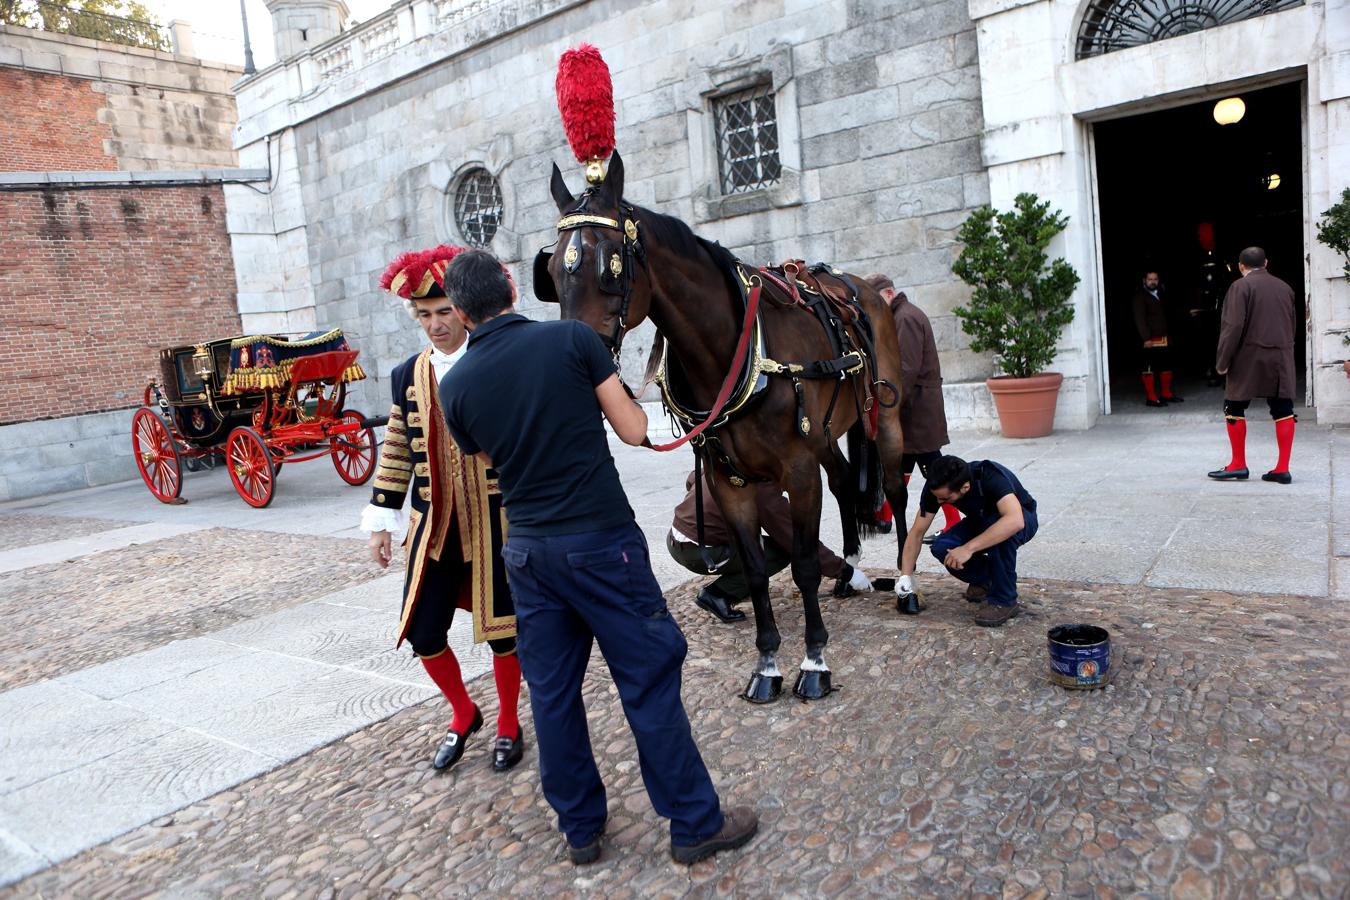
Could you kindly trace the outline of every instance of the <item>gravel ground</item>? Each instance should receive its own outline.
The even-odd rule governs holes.
[[[7,690],[156,647],[178,639],[205,634],[243,620],[301,603],[384,574],[369,561],[363,541],[218,528],[79,557],[62,563],[38,566],[0,575],[0,690]]]
[[[694,731],[725,803],[757,806],[762,832],[746,849],[686,868],[669,861],[667,830],[650,808],[616,694],[597,656],[585,688],[593,743],[610,795],[609,838],[600,864],[578,870],[569,865],[539,787],[532,728],[524,764],[504,776],[490,771],[490,740],[478,736],[455,771],[434,774],[428,762],[448,716],[441,700],[422,704],[1,891],[13,897],[427,897],[469,894],[567,897],[858,896],[1333,897],[1350,883],[1349,627],[1334,601],[1050,582],[1024,585],[1025,614],[1003,629],[976,629],[955,582],[938,582],[925,596],[931,608],[918,618],[900,618],[882,594],[824,602],[838,693],[820,702],[753,707],[736,698],[753,664],[753,626],[717,624],[693,606],[696,581],[669,592],[669,602],[690,640],[684,694]],[[313,591],[312,578],[359,579],[365,568],[344,569],[332,541],[240,543],[237,533],[202,533],[197,545],[133,549],[102,590],[119,599],[97,631],[104,642],[127,630],[146,645],[244,612],[225,571],[278,570]],[[1065,621],[1090,621],[1110,628],[1120,673],[1106,690],[1076,693],[1051,686],[1045,676],[1045,630]],[[787,582],[774,581],[786,669],[801,653],[801,609],[782,598]],[[172,555],[194,559],[195,590],[146,590],[145,577],[173,578]],[[45,626],[36,614],[25,623],[5,618],[7,671],[20,635]],[[182,614],[144,607],[146,597],[189,599],[224,581]],[[470,684],[490,727],[496,710],[490,678]],[[249,604],[290,602],[274,575]],[[68,602],[81,578],[55,570]],[[48,634],[70,643],[91,628],[86,616],[77,630]],[[275,559],[327,561],[326,566],[269,566]],[[90,640],[83,665],[98,653]]]

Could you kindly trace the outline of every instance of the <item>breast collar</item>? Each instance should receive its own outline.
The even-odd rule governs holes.
[[[767,388],[769,380],[765,362],[777,367],[768,356],[761,320],[761,312],[754,317],[751,349],[741,370],[730,400],[716,420],[709,425],[709,430],[723,425],[748,407],[751,401]],[[686,430],[707,418],[709,411],[696,409],[675,397],[668,375],[669,347],[667,343],[655,380],[659,386],[665,406]],[[734,273],[741,301],[740,311],[744,312],[751,283],[750,278],[743,265],[737,262]]]

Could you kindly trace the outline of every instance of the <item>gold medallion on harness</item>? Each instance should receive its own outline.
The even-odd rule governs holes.
[[[623,270],[623,265],[621,257],[618,253],[612,255],[609,263],[609,267],[612,274],[616,278],[620,276]]]
[[[578,252],[576,246],[569,246],[565,252],[564,257],[564,263],[569,268],[575,265],[578,256]]]
[[[811,423],[808,417],[802,417],[800,424],[800,428],[803,435],[809,434],[811,429]]]
[[[638,230],[636,222],[631,219],[625,219],[624,226],[625,234],[630,242],[636,243],[638,239]]]

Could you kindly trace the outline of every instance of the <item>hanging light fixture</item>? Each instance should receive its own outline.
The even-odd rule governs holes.
[[[1216,103],[1213,110],[1213,117],[1218,124],[1223,125],[1235,124],[1241,120],[1245,114],[1245,103],[1240,97],[1231,97],[1220,100]]]
[[[1263,181],[1268,190],[1275,190],[1281,185],[1281,176],[1277,173],[1271,173],[1264,178]]]

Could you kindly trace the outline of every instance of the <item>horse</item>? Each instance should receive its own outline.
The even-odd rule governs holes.
[[[607,174],[576,197],[555,163],[549,190],[559,210],[558,243],[536,256],[534,290],[541,301],[558,303],[562,316],[590,324],[617,359],[624,335],[649,316],[669,346],[660,380],[665,401],[687,428],[699,432],[693,441],[696,457],[710,460],[713,495],[732,532],[750,584],[759,659],[743,697],[754,702],[771,702],[780,695],[783,678],[775,660],[781,641],[770,600],[754,490],[747,482],[771,482],[788,493],[794,529],[791,570],[805,610],[805,654],[793,693],[803,699],[819,699],[833,690],[824,653],[829,638],[817,597],[822,575],[817,553],[823,496],[819,469],[824,468],[844,525],[844,557],[856,567],[863,533],[870,533],[882,490],[894,510],[905,510],[906,490],[900,466],[903,443],[899,414],[900,350],[885,299],[862,279],[828,268],[813,279],[802,266],[791,266],[781,275],[744,266],[722,246],[698,237],[683,221],[632,205],[623,200],[624,169],[620,153],[613,153]],[[855,321],[844,339],[859,353],[843,356],[818,318],[796,302],[809,284],[851,289],[875,330]],[[835,441],[847,432],[850,460],[845,461]],[[755,316],[746,315],[754,295],[766,298]],[[877,418],[872,439],[865,432],[869,414]],[[729,400],[722,412],[712,417],[720,394]]]

